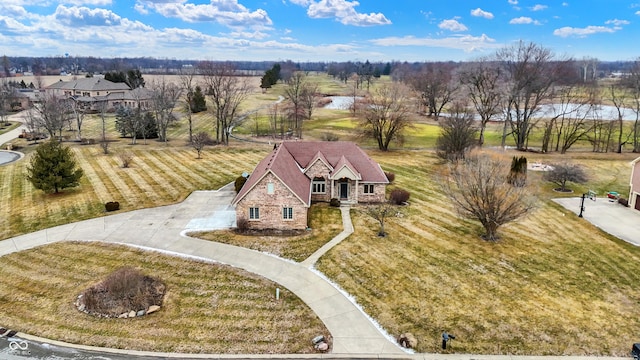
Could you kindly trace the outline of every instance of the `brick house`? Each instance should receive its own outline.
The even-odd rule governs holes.
[[[106,111],[114,111],[117,107],[122,106],[132,108],[137,108],[148,109],[153,95],[151,90],[144,88],[131,89],[126,83],[117,83],[98,77],[92,77],[90,78],[83,78],[70,81],[59,81],[45,88],[46,93],[55,95],[61,98],[70,99],[74,99],[84,111],[96,112],[100,110],[102,105],[106,104]]]
[[[628,199],[629,203],[629,206],[637,210],[640,210],[640,156],[631,162],[632,168],[630,182],[630,191]]]
[[[388,181],[380,166],[353,142],[322,142],[286,141],[275,147],[273,151],[258,164],[232,202],[236,207],[236,219],[248,219],[248,227],[254,229],[274,229],[285,230],[306,228],[308,209],[312,202],[321,201],[326,202],[335,197],[344,203],[366,203],[383,202],[385,198],[385,189]]]

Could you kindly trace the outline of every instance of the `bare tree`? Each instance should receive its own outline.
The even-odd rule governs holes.
[[[459,103],[453,106],[451,115],[440,120],[440,135],[438,136],[436,144],[438,157],[451,161],[457,161],[464,158],[467,153],[477,142],[476,138],[477,132],[472,114],[468,112],[463,104]]]
[[[66,100],[70,107],[73,112],[75,118],[76,132],[76,136],[77,140],[82,140],[82,127],[84,119],[86,112],[81,103],[74,97],[71,97]]]
[[[286,82],[286,86],[284,90],[284,96],[289,106],[288,108],[289,118],[292,119],[292,127],[297,137],[300,139],[302,138],[302,120],[304,117],[305,110],[303,105],[306,86],[306,75],[300,71],[296,71]]]
[[[269,109],[268,115],[273,138],[281,137],[279,139],[284,139],[285,135],[285,116],[279,110],[278,104],[273,104]]]
[[[507,90],[505,97],[506,106],[505,113],[506,117],[505,128],[503,132],[502,145],[504,146],[508,133],[506,129],[509,125],[518,150],[526,150],[530,133],[538,120],[535,116],[543,102],[553,97],[553,84],[559,80],[571,60],[556,60],[553,53],[548,49],[533,43],[526,43],[521,41],[516,45],[506,47],[496,52],[496,58],[503,67],[503,72],[506,76]]]
[[[212,144],[213,141],[209,135],[205,132],[199,132],[194,135],[193,136],[191,142],[192,147],[197,151],[197,158],[200,159],[201,157],[201,153],[205,146],[208,145]]]
[[[194,96],[196,84],[195,79],[195,70],[191,69],[190,70],[182,71],[180,74],[180,82],[182,87],[182,91],[184,104],[182,110],[186,113],[189,129],[189,142],[193,142],[193,132],[192,109],[194,100]]]
[[[581,183],[585,183],[588,179],[585,172],[579,165],[576,164],[564,163],[552,165],[552,170],[545,172],[543,176],[544,180],[551,182],[559,186],[558,190],[563,192],[567,191],[566,186],[566,182]]]
[[[454,95],[458,88],[458,83],[453,80],[453,65],[449,63],[428,63],[423,65],[422,69],[409,79],[409,83],[420,95],[422,103],[428,115],[433,117],[437,121],[443,109],[449,102],[453,100]]]
[[[243,78],[235,75],[235,68],[229,63],[202,62],[198,66],[203,76],[203,80],[206,87],[206,93],[210,97],[214,115],[216,122],[216,142],[222,143],[228,146],[230,131],[241,119],[241,115],[239,111],[240,105],[246,98],[250,90],[248,82]]]
[[[408,89],[400,83],[393,83],[389,85],[384,85],[375,90],[368,98],[368,101],[362,112],[360,121],[363,135],[368,138],[373,138],[381,151],[388,151],[391,140],[402,141],[403,131],[412,125],[408,109],[409,104],[408,93]]]
[[[484,133],[487,124],[493,117],[501,112],[502,101],[501,74],[501,69],[497,64],[486,59],[482,59],[464,66],[458,73],[460,81],[465,88],[468,95],[480,119],[480,129],[478,142],[481,147],[484,143]]]
[[[399,207],[387,202],[379,204],[371,205],[366,206],[364,210],[366,214],[370,216],[378,222],[380,227],[378,232],[378,236],[383,237],[387,235],[385,228],[385,223],[388,218],[396,216],[400,213]]]
[[[627,76],[623,80],[624,84],[629,90],[630,102],[635,116],[632,133],[633,152],[640,152],[640,57],[634,61],[634,62]]]
[[[167,142],[167,129],[175,120],[173,113],[173,111],[181,94],[181,89],[174,84],[169,82],[163,77],[158,81],[152,82],[151,87],[153,94],[151,103],[158,129],[158,133],[160,141]]]
[[[6,78],[1,78],[0,81],[0,123],[5,124],[9,124],[8,118],[8,114],[11,107],[11,101],[13,97],[13,88],[9,84]]]
[[[305,111],[305,118],[309,120],[311,119],[314,111],[316,107],[316,98],[318,91],[318,84],[316,83],[307,82],[303,90],[302,97],[302,106]]]
[[[479,221],[483,227],[485,232],[483,239],[490,241],[495,241],[499,239],[497,231],[503,225],[520,218],[530,212],[535,207],[535,199],[532,195],[531,189],[527,186],[518,187],[509,184],[509,177],[510,167],[508,163],[495,155],[483,153],[478,153],[467,156],[463,161],[449,165],[447,177],[440,182],[443,192],[452,202],[457,212],[463,217]]]
[[[623,140],[624,134],[624,118],[626,110],[627,94],[626,95],[627,90],[622,84],[618,83],[613,83],[608,86],[607,90],[608,94],[608,98],[613,104],[616,110],[617,117],[616,121],[618,125],[618,138],[616,150],[617,153],[621,153],[623,147],[626,143],[631,135],[632,134],[627,135],[625,140]]]
[[[590,127],[586,120],[588,116],[592,114],[592,107],[589,98],[584,98],[585,88],[568,85],[559,88],[556,92],[554,103],[549,107],[552,113],[549,119],[544,122],[544,130],[541,150],[544,152],[552,151],[555,143],[555,151],[559,151],[564,154],[569,148],[579,140],[585,138],[586,134],[590,131]]]
[[[97,107],[101,121],[101,138],[100,145],[105,155],[109,153],[109,143],[107,139],[106,132],[106,115],[108,108],[108,104],[106,100],[102,100],[97,103]]]
[[[45,93],[40,99],[40,101],[34,104],[35,114],[40,127],[45,129],[49,134],[51,138],[58,137],[62,138],[62,133],[64,126],[68,121],[71,112],[67,101],[55,95]]]

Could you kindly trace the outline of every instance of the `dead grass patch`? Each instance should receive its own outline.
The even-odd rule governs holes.
[[[340,208],[331,207],[325,203],[311,205],[309,219],[310,230],[294,234],[272,234],[261,232],[249,234],[241,234],[234,231],[217,231],[193,233],[189,235],[198,238],[230,244],[269,253],[278,256],[300,262],[304,260],[343,230]]]
[[[194,261],[126,247],[94,243],[57,243],[2,257],[3,272],[8,275],[0,279],[0,311],[3,315],[1,326],[39,336],[79,344],[127,349],[168,352],[272,354],[277,353],[314,353],[310,339],[319,334],[329,335],[323,324],[305,304],[289,291],[281,288],[280,301],[275,299],[275,290],[278,285],[263,278],[232,267]],[[167,289],[162,310],[146,316],[129,319],[97,318],[78,311],[74,305],[75,297],[87,287],[123,266],[134,266],[146,275],[161,278]]]
[[[479,224],[457,218],[446,198],[439,194],[436,182],[439,165],[431,152],[424,151],[383,153],[371,152],[385,170],[396,173],[396,185],[411,191],[411,203],[404,217],[392,219],[387,225],[388,238],[377,238],[377,226],[373,219],[357,211],[353,216],[355,233],[319,260],[318,268],[352,294],[363,307],[392,334],[411,332],[419,339],[418,352],[442,352],[439,342],[442,329],[457,335],[451,351],[459,353],[541,355],[595,355],[626,356],[637,333],[640,308],[640,249],[603,233],[589,223],[549,201],[552,196],[540,182],[543,199],[539,209],[519,223],[509,224],[502,229],[500,243],[487,243],[478,237]],[[629,177],[612,178],[617,174],[629,173],[628,155],[583,155],[572,155],[586,168],[591,180],[584,188],[626,188]],[[544,154],[546,164],[554,159]],[[531,171],[530,181],[537,181]]]

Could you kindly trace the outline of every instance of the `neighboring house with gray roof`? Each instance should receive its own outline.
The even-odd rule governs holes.
[[[277,229],[282,230],[305,229],[307,225],[308,208],[315,201],[329,201],[334,197],[345,203],[372,203],[385,201],[385,190],[388,180],[381,167],[353,142],[320,142],[286,141],[275,147],[273,151],[258,164],[232,202],[236,207],[236,216],[238,220],[248,220],[248,227],[252,229]]]
[[[122,106],[133,108],[137,107],[148,110],[153,92],[145,88],[131,89],[126,83],[117,83],[98,77],[92,77],[90,78],[84,78],[68,81],[60,81],[48,86],[45,90],[48,94],[52,94],[61,98],[72,99],[78,103],[83,110],[88,111],[100,111],[101,107],[106,104],[106,111],[114,111],[117,107]]]

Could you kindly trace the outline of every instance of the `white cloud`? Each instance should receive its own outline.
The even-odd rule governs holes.
[[[548,7],[547,5],[537,4],[530,8],[531,11],[541,11],[547,9]]]
[[[265,10],[259,9],[251,12],[236,0],[213,0],[208,4],[195,4],[189,3],[179,0],[163,0],[154,2],[150,1],[138,2],[147,8],[155,10],[158,13],[166,17],[179,19],[188,22],[215,22],[233,28],[249,28],[261,30],[270,28],[272,22]]]
[[[629,25],[630,23],[630,22],[626,20],[613,19],[605,22],[605,24],[612,24],[617,27],[620,27],[624,25]]]
[[[529,17],[527,17],[521,16],[523,17],[514,18],[509,21],[509,24],[529,24],[540,25],[541,23],[537,20],[535,20]]]
[[[564,7],[568,7],[569,5],[569,3],[567,2],[563,2],[562,5]]]
[[[493,19],[494,17],[494,15],[490,12],[485,11],[480,8],[476,8],[478,9],[471,10],[471,15],[477,17],[483,17],[487,19]]]
[[[419,38],[411,36],[399,37],[390,37],[370,40],[372,43],[378,46],[409,46],[432,47],[446,48],[462,50],[466,52],[471,52],[480,50],[497,48],[501,46],[495,42],[495,40],[484,34],[480,36],[462,35],[443,38]]]
[[[448,30],[454,32],[460,32],[468,30],[468,28],[463,24],[459,22],[455,19],[447,19],[449,20],[444,20],[437,26],[441,29]]]
[[[518,4],[518,0],[508,0],[508,3],[512,5],[516,5]]]
[[[603,26],[588,26],[584,28],[576,28],[567,26],[554,30],[553,35],[561,37],[584,37],[595,34],[600,33],[613,33],[617,30],[615,29]]]
[[[638,11],[637,12],[636,10],[635,15],[639,15],[640,17],[640,10]]]
[[[56,9],[54,16],[57,20],[64,24],[72,27],[93,26],[110,26],[119,25],[121,21],[121,17],[109,10],[103,9],[90,9],[86,7],[66,7],[63,5],[59,5]]]
[[[387,25],[392,23],[381,13],[372,13],[368,14],[358,13],[354,8],[360,4],[356,1],[340,0],[321,0],[317,2],[313,1],[312,0],[307,10],[307,15],[311,18],[330,18],[334,17],[343,24],[347,25],[362,26]]]

